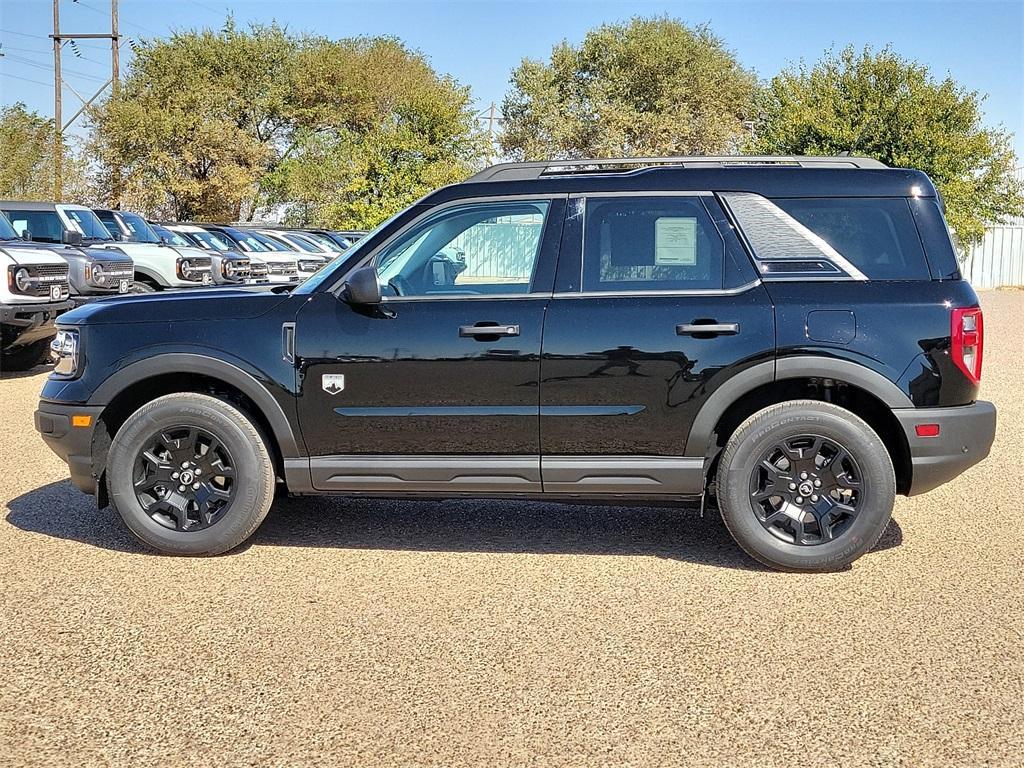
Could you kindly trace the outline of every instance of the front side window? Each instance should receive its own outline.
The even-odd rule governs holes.
[[[549,206],[549,201],[505,201],[463,205],[434,214],[404,234],[377,256],[376,265],[384,292],[399,296],[423,296],[449,294],[473,295],[528,293],[540,250],[543,229]]]
[[[720,289],[723,284],[724,244],[699,197],[689,196],[626,196],[588,199],[586,203],[583,255],[583,291],[619,291]]]

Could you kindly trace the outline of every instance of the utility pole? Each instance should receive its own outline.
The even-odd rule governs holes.
[[[54,121],[54,196],[55,202],[62,202],[62,171],[63,149],[62,106],[62,90],[61,49],[62,45],[59,26],[59,0],[53,0],[53,31],[55,86]]]
[[[118,10],[118,0],[111,0],[111,60],[112,70],[111,87],[112,99],[117,100],[119,93],[119,50],[120,44]],[[115,164],[112,169],[111,178],[111,198],[109,202],[112,208],[120,210],[121,196],[121,177],[119,165]]]
[[[54,43],[54,83],[55,91],[54,114],[54,199],[58,202],[62,202],[63,181],[62,176],[63,154],[63,133],[105,90],[108,86],[112,86],[112,92],[115,97],[119,90],[119,52],[120,38],[118,26],[118,0],[111,0],[111,33],[61,33],[59,21],[59,0],[53,0],[53,33],[51,37]],[[109,39],[111,43],[111,78],[88,99],[82,98],[74,89],[69,87],[83,104],[68,121],[63,122],[62,105],[63,82],[61,64],[61,49],[65,40],[76,39]],[[119,207],[120,179],[119,173],[116,168],[113,175],[114,187],[112,191],[113,207]]]

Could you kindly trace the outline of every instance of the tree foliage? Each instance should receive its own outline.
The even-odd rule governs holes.
[[[830,52],[812,66],[801,64],[776,75],[759,95],[755,137],[749,148],[760,153],[830,155],[842,152],[873,157],[889,165],[923,170],[934,180],[946,203],[948,220],[963,244],[981,239],[986,224],[1024,211],[1021,184],[1012,176],[1016,161],[1007,132],[984,127],[980,94],[964,88],[948,77],[940,81],[934,78],[925,66],[903,59],[887,47],[876,52],[868,48],[858,52],[850,46],[837,54]]]
[[[223,30],[179,31],[166,40],[146,41],[137,52],[120,94],[92,114],[92,147],[102,169],[101,177],[108,191],[120,166],[125,202],[150,212],[186,219],[239,219],[272,204],[292,204],[289,217],[307,224],[355,227],[373,226],[432,187],[464,177],[481,154],[467,91],[449,78],[437,76],[423,57],[390,38],[362,38],[338,41],[292,33],[275,24],[238,29],[229,18]]]
[[[298,224],[315,222],[331,226],[359,228],[371,227],[437,187],[463,179],[480,161],[486,147],[476,127],[469,91],[450,78],[436,75],[424,58],[393,38],[361,38],[333,42],[325,40],[299,53],[293,109],[298,127],[288,152],[268,181],[278,199],[295,201],[288,218]]]
[[[512,88],[502,104],[503,124],[501,146],[512,158],[525,159],[725,153],[735,149],[745,134],[744,121],[748,115],[756,81],[706,25],[692,28],[667,17],[632,19],[629,23],[603,25],[589,32],[578,47],[565,41],[554,47],[549,62],[525,59],[512,75]]]
[[[52,200],[54,187],[54,132],[53,121],[27,109],[23,103],[17,103],[0,109],[0,197],[10,199],[33,200]],[[86,198],[84,165],[80,157],[75,155],[65,139],[62,163],[62,173],[66,198],[76,200]]]

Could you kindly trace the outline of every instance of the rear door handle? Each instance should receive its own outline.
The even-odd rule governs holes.
[[[476,325],[459,327],[459,336],[471,338],[486,337],[515,337],[520,335],[520,326],[517,324],[478,324]]]
[[[700,323],[682,324],[676,325],[676,335],[697,335],[701,334],[716,335],[735,335],[739,333],[739,324],[734,322],[732,323]]]

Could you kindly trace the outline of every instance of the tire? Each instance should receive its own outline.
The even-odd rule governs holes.
[[[184,393],[162,396],[144,405],[127,419],[112,440],[107,463],[107,486],[110,502],[131,532],[146,545],[162,552],[180,555],[215,555],[229,551],[248,539],[264,520],[273,502],[276,478],[269,452],[260,432],[246,414],[225,401],[204,394]]]
[[[153,286],[146,282],[136,279],[133,283],[131,290],[131,293],[140,294],[146,294],[156,292],[157,289]]]
[[[796,400],[769,406],[744,421],[731,436],[722,455],[717,474],[718,504],[724,523],[740,547],[758,562],[777,570],[804,572],[823,572],[843,569],[875,546],[889,522],[895,499],[895,480],[892,462],[884,443],[865,421],[844,408],[820,401]]]
[[[26,371],[47,361],[51,338],[47,338],[19,346],[14,347],[3,351],[0,370],[7,371]]]

